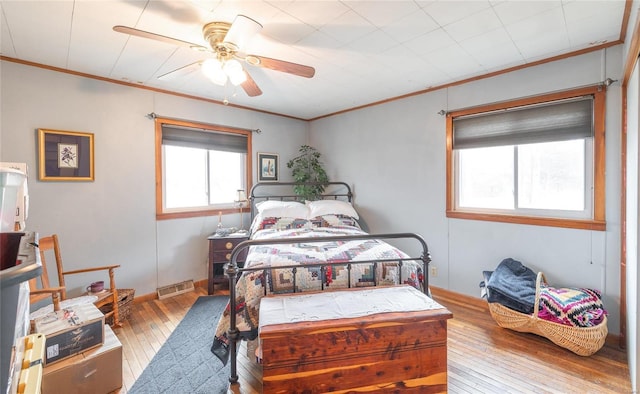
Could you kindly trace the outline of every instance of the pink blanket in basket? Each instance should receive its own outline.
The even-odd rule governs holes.
[[[540,292],[540,300],[538,317],[542,319],[561,324],[578,327],[590,327],[595,326],[601,323],[606,315],[606,311],[603,305],[600,292],[598,290],[582,288],[555,288],[545,285],[541,285]]]

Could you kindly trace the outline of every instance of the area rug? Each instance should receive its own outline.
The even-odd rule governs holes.
[[[216,394],[227,393],[229,373],[229,366],[223,366],[219,359],[212,354],[210,350],[217,323],[229,298],[225,296],[200,296],[136,381],[130,391],[131,394],[190,393]]]

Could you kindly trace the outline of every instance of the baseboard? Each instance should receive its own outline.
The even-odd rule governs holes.
[[[158,299],[157,292],[153,292],[155,293],[151,293],[134,297],[134,303],[142,303],[147,301],[151,301],[157,299]]]
[[[135,296],[133,302],[136,303],[140,303],[148,301],[150,301],[158,299],[157,291],[152,293],[146,294],[138,296]],[[203,279],[203,280],[194,281],[194,287],[197,288],[201,287],[203,288],[207,288],[208,284],[208,280],[207,279]]]
[[[203,279],[203,280],[194,281],[194,285],[196,288],[199,287],[207,288],[208,286],[208,281],[207,279]]]
[[[485,311],[489,314],[488,306],[486,300],[479,298],[470,296],[460,293],[454,292],[450,290],[433,286],[430,286],[430,288],[432,295],[437,301],[441,301],[444,303],[454,303],[463,306],[475,309],[481,311]]]

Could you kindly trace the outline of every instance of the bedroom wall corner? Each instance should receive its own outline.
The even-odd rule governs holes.
[[[479,297],[483,270],[493,270],[503,258],[511,257],[542,271],[552,283],[562,286],[589,286],[603,290],[607,308],[610,312],[610,332],[619,332],[619,257],[619,244],[620,202],[611,197],[607,198],[608,231],[603,232],[445,218],[445,119],[436,113],[441,110],[448,111],[600,83],[604,72],[614,80],[620,77],[621,49],[617,46],[484,79],[311,121],[310,140],[327,155],[327,166],[332,178],[350,182],[354,188],[356,206],[372,232],[409,231],[421,234],[429,245],[438,276],[429,278],[434,286],[471,296]],[[614,174],[606,182],[606,196],[617,196],[620,186],[620,158],[619,143],[609,141],[619,140],[621,105],[614,92],[607,102],[607,174]]]
[[[640,281],[640,270],[638,264],[640,253],[640,214],[639,210],[640,198],[640,176],[638,156],[640,152],[640,114],[638,109],[640,105],[640,62],[636,61],[635,69],[627,86],[627,150],[626,155],[627,159],[626,210],[626,296],[627,304],[626,308],[627,314],[627,346],[632,389],[638,393],[639,387],[640,367],[638,357],[640,353],[640,325],[637,320],[640,315],[640,307],[638,285]]]

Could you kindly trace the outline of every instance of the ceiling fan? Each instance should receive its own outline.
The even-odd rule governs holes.
[[[170,79],[186,74],[196,68],[201,68],[202,72],[214,83],[224,86],[228,80],[235,86],[240,85],[249,97],[260,96],[262,92],[248,72],[245,71],[240,61],[244,61],[250,65],[269,69],[312,79],[316,71],[313,67],[276,59],[250,54],[242,53],[243,46],[263,27],[260,23],[244,15],[237,15],[232,23],[215,21],[205,24],[202,29],[204,38],[209,44],[210,48],[174,38],[137,29],[130,27],[118,25],[113,27],[114,31],[122,33],[155,40],[175,45],[188,47],[195,50],[212,53],[215,57],[189,64],[158,77],[160,79]]]

